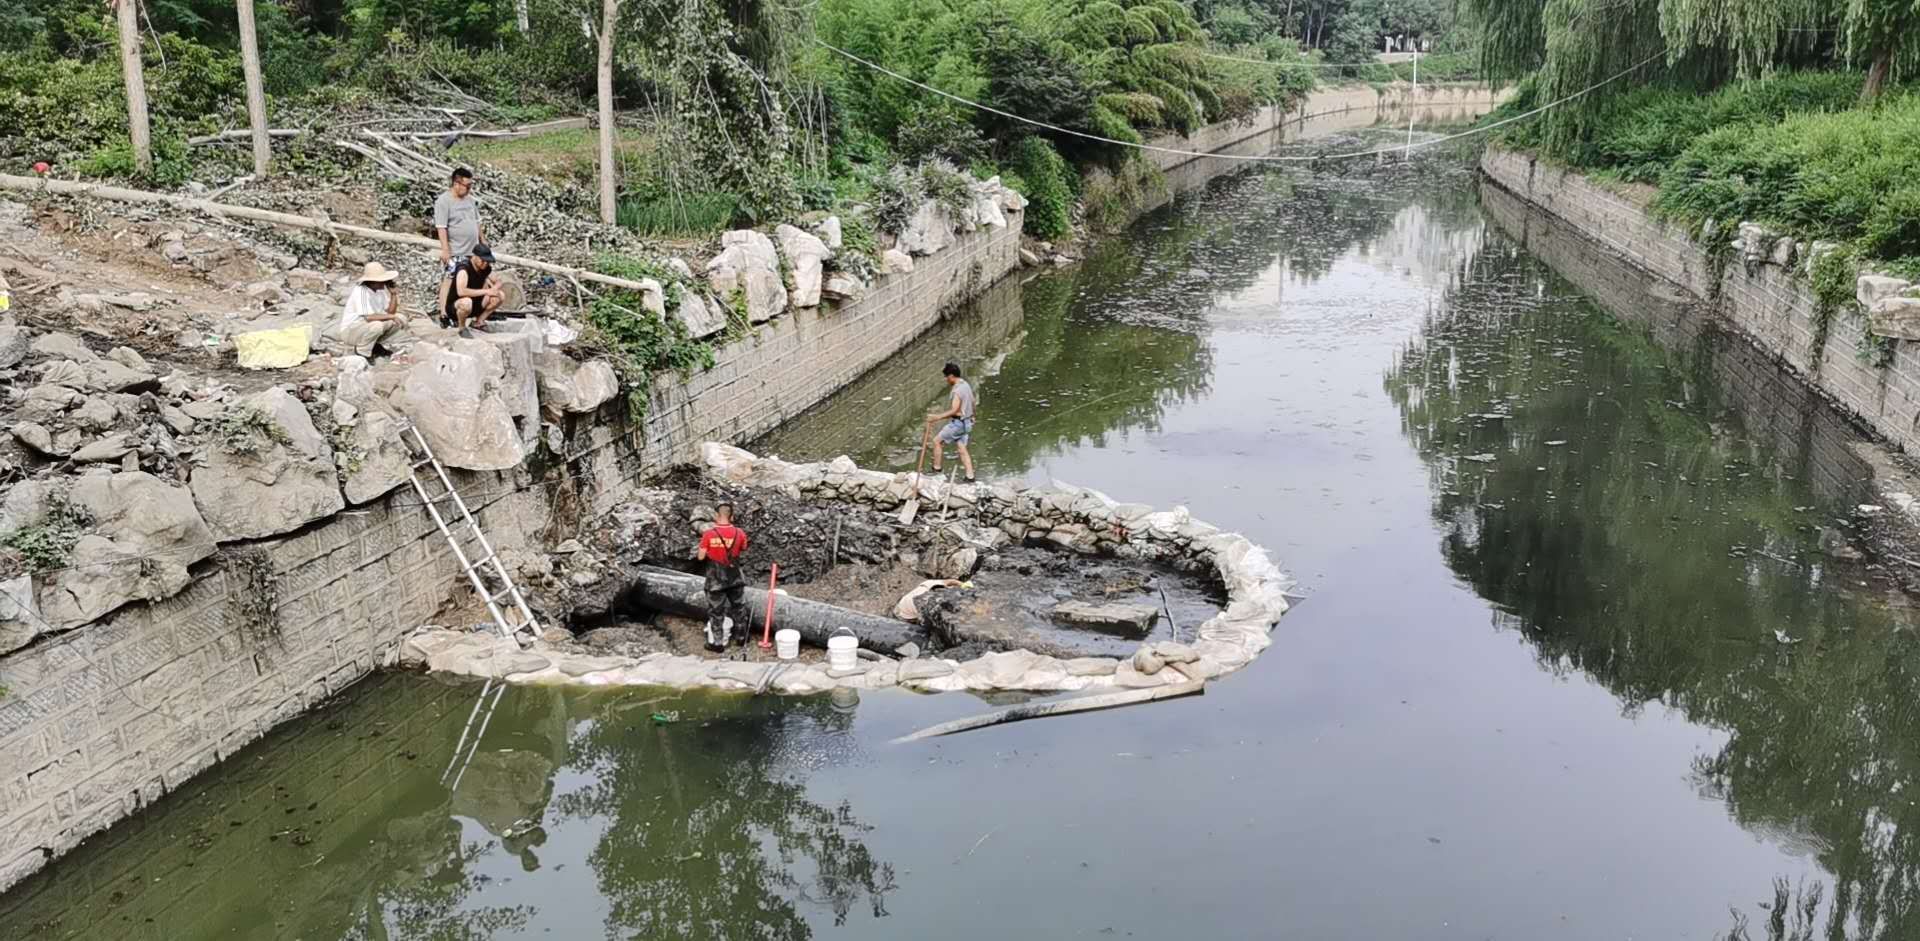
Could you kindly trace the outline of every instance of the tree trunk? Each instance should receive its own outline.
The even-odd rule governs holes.
[[[599,157],[599,195],[601,222],[612,225],[616,218],[614,159],[613,46],[617,15],[618,0],[602,0],[602,20],[598,44],[598,75]]]
[[[237,0],[241,50],[254,162],[255,179],[266,179],[271,158],[271,147],[262,80],[253,0]]]
[[[524,36],[530,32],[529,0],[515,0],[515,8],[516,26],[519,33]]]
[[[129,120],[129,133],[137,171],[144,176],[151,176],[153,167],[147,98],[141,56],[141,40],[138,22],[138,0],[116,0],[119,40]]]
[[[873,616],[828,604],[777,594],[774,609],[774,629],[792,628],[809,644],[823,648],[836,629],[847,628],[854,632],[862,648],[890,655],[909,642],[926,648],[925,636],[912,625],[890,618]],[[703,577],[650,567],[635,573],[634,583],[613,602],[616,608],[634,608],[659,611],[703,619],[708,615]],[[750,614],[750,628],[756,641],[764,631],[767,591],[748,587],[745,600]]]
[[[1889,47],[1876,55],[1870,66],[1862,89],[1861,100],[1862,104],[1871,103],[1878,98],[1887,82],[1891,69],[1893,51]]]

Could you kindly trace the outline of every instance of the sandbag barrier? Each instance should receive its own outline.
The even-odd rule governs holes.
[[[1241,535],[1192,518],[1184,507],[1158,511],[1141,504],[1118,503],[1099,491],[1063,484],[1018,488],[1005,484],[950,484],[934,478],[859,469],[847,456],[828,462],[796,464],[711,441],[701,446],[699,471],[732,486],[778,489],[797,499],[857,503],[892,512],[917,493],[923,507],[948,505],[956,515],[1004,532],[1014,544],[1035,537],[1079,553],[1169,563],[1191,571],[1210,571],[1227,590],[1227,608],[1198,627],[1189,643],[1147,642],[1129,658],[1089,657],[1062,659],[1022,650],[990,653],[965,662],[934,657],[863,660],[846,673],[830,671],[824,663],[730,661],[660,653],[637,658],[570,653],[539,644],[524,651],[495,634],[424,628],[403,641],[397,659],[403,665],[524,684],[701,687],[806,695],[839,687],[866,689],[900,686],[922,691],[1003,690],[1050,692],[1114,688],[1149,688],[1210,680],[1245,666],[1270,645],[1269,630],[1289,608],[1285,593],[1291,584],[1262,549]]]

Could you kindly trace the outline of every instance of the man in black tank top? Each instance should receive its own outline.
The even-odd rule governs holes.
[[[485,331],[488,319],[504,299],[504,292],[491,277],[493,254],[486,244],[478,244],[465,262],[456,271],[452,288],[448,294],[446,317],[458,324],[460,336],[471,338],[473,327]]]

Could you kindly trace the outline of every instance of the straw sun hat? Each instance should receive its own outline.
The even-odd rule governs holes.
[[[359,279],[360,283],[377,282],[392,282],[398,280],[398,275],[377,262],[369,262],[364,266],[362,274]]]

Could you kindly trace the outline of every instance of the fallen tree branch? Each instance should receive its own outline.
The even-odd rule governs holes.
[[[403,179],[420,179],[419,175],[400,166],[383,155],[367,146],[343,139],[338,139],[331,142],[336,146],[358,154],[392,174]]]
[[[201,145],[220,142],[247,140],[251,138],[252,130],[243,128],[187,138],[187,144],[192,145]],[[266,132],[270,138],[294,138],[307,132],[296,128],[270,129]]]
[[[897,744],[921,740],[993,725],[1044,717],[1113,708],[1204,693],[1205,681],[1193,681],[1165,686],[1127,690],[1055,701],[1019,705],[996,712],[942,723],[893,740]]]
[[[307,230],[314,230],[386,243],[438,250],[437,241],[421,236],[387,231],[257,208],[218,203],[211,200],[81,182],[0,174],[0,189],[29,193],[88,197],[126,203],[167,205],[180,209]],[[592,283],[633,291],[645,290],[640,282],[610,276],[587,270],[496,252],[496,260],[502,264],[565,276]]]

